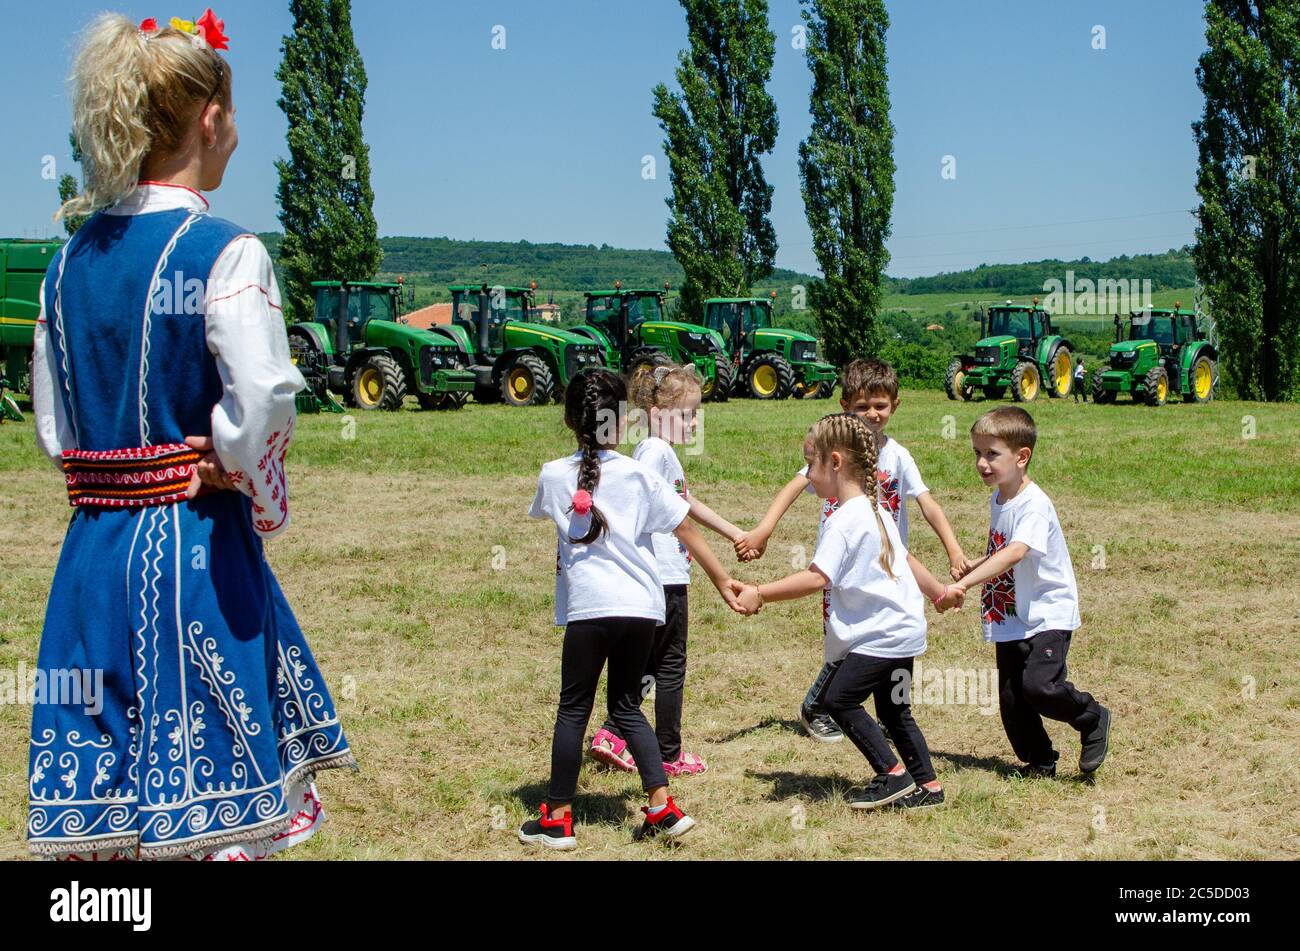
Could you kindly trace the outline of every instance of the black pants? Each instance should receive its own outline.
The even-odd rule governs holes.
[[[1082,396],[1083,402],[1087,403],[1087,388],[1082,379],[1075,377],[1073,389],[1074,400],[1077,404],[1080,400],[1080,396]]]
[[[886,773],[895,767],[898,761],[876,722],[861,706],[868,697],[874,697],[877,715],[887,728],[913,780],[920,785],[936,780],[925,739],[910,712],[910,690],[914,658],[879,658],[851,652],[839,664],[822,695],[822,705],[840,728],[860,750],[877,773]]]
[[[645,669],[639,698],[643,698],[649,683],[653,680],[655,692],[655,730],[662,762],[669,763],[676,761],[681,756],[681,725],[687,654],[688,606],[689,585],[665,585],[664,589],[666,605],[665,623],[655,627],[652,649]],[[603,723],[603,728],[621,739],[629,740],[611,716]],[[640,763],[640,757],[633,751],[634,758]]]
[[[803,704],[812,716],[824,716],[828,713],[823,704],[823,698],[826,688],[838,667],[840,662],[824,664],[806,694]]]
[[[1019,760],[1034,765],[1054,764],[1058,756],[1043,725],[1042,716],[1068,723],[1083,734],[1097,727],[1101,708],[1092,695],[1080,691],[1067,680],[1066,660],[1072,632],[1060,630],[1042,631],[1026,640],[996,643],[996,654],[999,682],[1000,713],[1006,733]]]
[[[567,625],[562,652],[561,690],[552,746],[551,776],[548,800],[552,807],[571,803],[576,791],[585,731],[591,714],[600,675],[608,659],[607,710],[634,755],[645,790],[668,785],[655,735],[640,709],[641,681],[652,648],[656,623],[651,619],[613,617],[571,622]]]

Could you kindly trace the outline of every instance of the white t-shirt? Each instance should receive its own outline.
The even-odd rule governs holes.
[[[675,451],[668,442],[658,437],[650,436],[641,441],[634,450],[633,457],[662,478],[683,498],[689,498],[684,471]],[[659,576],[663,585],[689,585],[692,559],[684,545],[672,533],[656,533],[652,538]]]
[[[877,466],[878,499],[883,507],[892,515],[904,545],[908,544],[908,517],[906,500],[914,499],[929,491],[922,479],[917,466],[909,451],[895,440],[885,435],[883,443],[879,448]],[[837,509],[838,501],[833,498],[823,500],[821,519],[822,527],[831,513]],[[798,473],[807,478],[808,469],[806,465]],[[805,491],[816,494],[810,483]]]
[[[1046,630],[1076,630],[1080,625],[1077,586],[1067,545],[1053,504],[1038,486],[1031,482],[1006,504],[999,504],[997,491],[990,501],[991,515],[987,554],[991,554],[1014,542],[1024,543],[1030,550],[1012,569],[985,583],[981,592],[981,616],[985,640],[996,642],[1024,640]]]
[[[892,521],[882,516],[881,522],[893,548],[893,579],[880,564],[881,538],[879,527],[867,496],[858,496],[840,505],[824,524],[811,565],[830,579],[823,602],[825,624],[824,655],[827,663],[838,661],[851,652],[877,657],[903,658],[921,655],[926,649],[926,625],[923,596],[907,561],[907,552]]]
[[[600,450],[601,476],[593,495],[593,505],[603,513],[609,530],[588,545],[570,543],[570,537],[582,537],[590,527],[591,515],[580,516],[571,511],[581,453],[545,463],[539,477],[537,493],[528,514],[534,518],[552,518],[557,530],[555,623],[562,626],[572,621],[606,617],[632,617],[652,619],[661,625],[665,618],[665,597],[657,570],[652,535],[659,532],[672,532],[686,517],[690,506],[665,481],[641,463],[611,450]]]

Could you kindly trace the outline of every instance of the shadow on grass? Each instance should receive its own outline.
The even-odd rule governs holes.
[[[822,775],[784,771],[768,772],[746,770],[746,776],[773,784],[766,798],[771,801],[782,801],[792,798],[798,798],[816,802],[840,799],[845,799],[845,793],[852,788],[863,785],[861,781],[855,781],[838,773]]]
[[[803,727],[795,720],[782,719],[774,716],[768,717],[753,725],[718,738],[712,742],[723,743],[733,741],[755,733],[775,727],[800,735],[806,735]]]
[[[960,769],[977,769],[994,773],[1001,779],[1030,778],[1020,776],[1020,764],[995,757],[976,756],[962,753],[949,753],[938,750],[930,750],[932,758],[944,760],[953,767]],[[1059,773],[1053,778],[1031,777],[1048,782],[1071,783],[1084,786],[1095,786],[1097,774],[1067,773]]]
[[[621,825],[629,820],[629,800],[634,798],[632,793],[622,795],[605,793],[579,792],[572,802],[572,810],[575,822],[585,824],[604,824]],[[512,791],[513,795],[523,803],[528,810],[535,812],[539,804],[546,800],[549,789],[548,783],[540,782],[518,787]]]

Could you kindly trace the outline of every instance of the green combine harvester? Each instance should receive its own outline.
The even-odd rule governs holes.
[[[1218,380],[1217,366],[1218,352],[1211,324],[1204,323],[1196,311],[1181,310],[1178,301],[1173,309],[1148,309],[1129,313],[1127,340],[1120,314],[1114,316],[1116,341],[1109,349],[1109,364],[1095,372],[1092,379],[1092,395],[1096,403],[1113,403],[1121,393],[1130,394],[1135,402],[1140,400],[1152,406],[1163,405],[1172,394],[1180,395],[1184,402],[1207,403],[1213,399]]]
[[[585,294],[587,324],[571,329],[603,348],[606,365],[625,374],[641,363],[667,358],[680,365],[693,364],[700,374],[704,401],[724,402],[732,390],[732,368],[721,336],[704,326],[664,319],[668,284],[662,288],[623,288],[619,280],[612,289],[591,291]]]
[[[56,241],[37,241],[5,239],[0,241],[0,419],[22,422],[23,414],[8,388],[30,395],[34,330],[39,313],[39,292],[49,264],[63,243]]]
[[[826,399],[833,394],[837,376],[834,366],[817,360],[817,342],[815,337],[795,330],[773,327],[773,301],[776,295],[774,290],[769,298],[711,298],[706,301],[705,325],[720,335],[727,350],[733,370],[733,394],[765,400],[780,400],[788,397]]]
[[[313,281],[315,303],[313,320],[293,324],[288,331],[292,357],[309,385],[299,399],[299,410],[343,412],[333,394],[343,395],[348,405],[363,410],[399,410],[407,394],[414,394],[423,409],[459,409],[474,386],[474,376],[464,365],[465,341],[448,328],[416,329],[401,321],[404,285],[399,282]]]
[[[482,403],[502,402],[512,406],[541,405],[562,400],[566,387],[579,371],[605,364],[600,347],[586,336],[563,329],[526,320],[534,306],[536,287],[494,286],[485,283],[450,285],[452,300],[452,331],[456,332],[463,348],[461,356],[472,376],[472,390],[475,400]]]
[[[950,362],[945,379],[945,390],[949,399],[971,400],[978,389],[989,400],[1001,399],[1009,388],[1013,401],[1032,402],[1045,389],[1051,398],[1063,398],[1071,393],[1074,366],[1073,345],[1054,329],[1050,316],[1034,298],[1032,306],[1005,304],[974,315],[981,323],[981,339],[977,342],[974,355],[959,355]]]

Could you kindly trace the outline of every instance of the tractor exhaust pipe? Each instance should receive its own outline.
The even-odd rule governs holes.
[[[480,354],[486,354],[489,346],[489,328],[490,314],[488,285],[484,283],[481,287],[479,297],[478,346]]]

